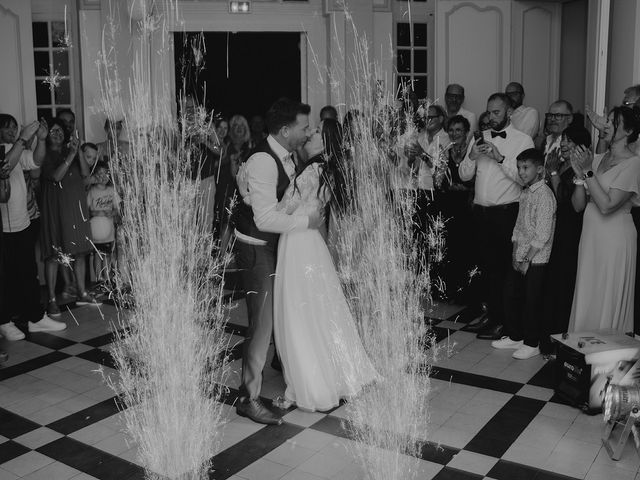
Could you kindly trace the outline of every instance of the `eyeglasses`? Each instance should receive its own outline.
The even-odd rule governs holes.
[[[569,117],[573,114],[555,113],[549,113],[549,112],[545,114],[545,117],[548,119],[560,120],[566,117]]]

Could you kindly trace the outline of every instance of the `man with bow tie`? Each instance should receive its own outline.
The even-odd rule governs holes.
[[[498,340],[503,336],[504,312],[504,299],[503,292],[506,275],[510,267],[512,247],[511,238],[518,212],[518,202],[522,188],[521,180],[518,175],[516,158],[522,151],[534,147],[531,137],[513,127],[509,121],[513,110],[510,98],[505,93],[494,93],[488,99],[487,110],[489,114],[491,130],[483,131],[481,140],[474,140],[465,158],[459,165],[459,174],[462,181],[469,181],[475,176],[475,193],[473,210],[479,242],[480,269],[486,281],[482,282],[490,290],[485,293],[488,309],[486,317],[474,330],[478,332],[478,339]]]

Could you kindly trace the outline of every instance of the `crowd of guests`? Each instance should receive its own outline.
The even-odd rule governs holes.
[[[422,229],[440,213],[446,220],[447,254],[437,273],[443,277],[445,297],[476,308],[481,316],[466,329],[491,342],[494,348],[514,349],[513,357],[524,360],[551,351],[550,334],[611,329],[630,334],[640,326],[640,311],[634,307],[640,296],[636,280],[637,230],[638,225],[635,205],[640,205],[640,84],[625,90],[622,105],[613,108],[605,118],[589,111],[588,120],[563,99],[553,102],[541,118],[536,110],[524,105],[524,87],[512,81],[503,92],[491,94],[474,130],[476,115],[463,109],[464,89],[459,85],[448,85],[444,106],[427,104],[422,118],[417,120],[418,130],[400,138],[409,188],[416,188],[418,223]],[[593,154],[590,124],[598,130],[598,143]]]
[[[446,220],[446,254],[435,270],[442,279],[440,294],[450,300],[470,306],[482,315],[467,328],[496,347],[515,349],[514,358],[525,359],[551,351],[549,334],[614,328],[623,333],[634,331],[634,316],[640,316],[636,262],[638,210],[631,207],[640,201],[640,85],[626,89],[622,103],[603,118],[591,112],[588,120],[563,99],[552,102],[544,116],[524,104],[524,87],[513,81],[503,91],[488,96],[486,111],[477,116],[464,108],[464,87],[454,84],[447,86],[443,104],[414,102],[415,128],[398,131],[394,158],[401,187],[415,193],[417,231],[424,235],[438,214]],[[50,122],[33,122],[20,130],[14,117],[0,114],[0,213],[2,217],[0,334],[9,340],[23,339],[25,329],[31,332],[65,329],[65,323],[53,319],[61,315],[57,298],[82,304],[100,305],[87,286],[87,262],[92,254],[96,279],[109,283],[118,246],[119,198],[110,180],[108,160],[127,152],[127,143],[120,139],[122,124],[105,122],[106,141],[99,143],[80,143],[72,111],[63,110]],[[262,117],[235,116],[216,119],[213,132],[193,134],[192,142],[200,152],[194,173],[201,181],[204,197],[203,221],[219,239],[223,251],[235,235],[230,215],[237,197],[236,173],[253,149],[267,137]],[[351,110],[340,123],[336,108],[327,105],[320,112],[321,129],[327,145],[340,154],[329,154],[331,181],[340,183],[340,162],[348,162],[348,135],[359,113]],[[35,246],[44,265],[48,296],[47,305],[41,305]],[[335,215],[327,218],[330,249],[335,243]],[[185,124],[193,121],[195,104],[186,99]],[[336,188],[331,208],[343,208],[342,188]],[[599,132],[597,145],[593,145],[588,125],[592,124]]]
[[[55,319],[61,316],[59,303],[74,302],[78,305],[101,305],[89,287],[87,261],[94,256],[96,281],[108,282],[113,267],[111,257],[115,247],[115,234],[119,216],[119,200],[109,176],[109,159],[118,152],[117,136],[120,125],[113,126],[106,122],[107,140],[99,145],[88,142],[81,144],[75,124],[75,116],[71,110],[60,110],[56,118],[34,122],[19,130],[17,120],[9,114],[0,114],[0,182],[4,187],[5,194],[0,203],[2,230],[0,234],[0,334],[10,341],[25,339],[25,332],[58,331],[66,329],[66,323]],[[37,259],[44,263],[47,300],[42,303]]]

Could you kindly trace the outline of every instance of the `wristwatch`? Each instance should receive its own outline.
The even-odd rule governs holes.
[[[522,263],[530,263],[530,259],[528,257],[524,257],[524,260],[523,258]]]
[[[583,179],[585,180],[594,176],[594,172],[591,170],[587,170],[589,171],[585,172]]]

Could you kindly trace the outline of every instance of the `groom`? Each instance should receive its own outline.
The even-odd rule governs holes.
[[[236,407],[237,414],[264,424],[281,424],[281,419],[268,410],[259,398],[262,381],[262,374],[273,330],[273,292],[279,234],[308,229],[316,229],[322,224],[321,211],[310,215],[288,215],[275,209],[295,175],[296,167],[292,153],[303,146],[310,136],[309,121],[310,106],[302,103],[283,98],[274,103],[267,113],[266,119],[269,135],[254,151],[238,174],[238,183],[243,199],[239,201],[233,216],[236,238],[236,263],[240,269],[245,292],[249,324],[243,354],[242,383]]]

